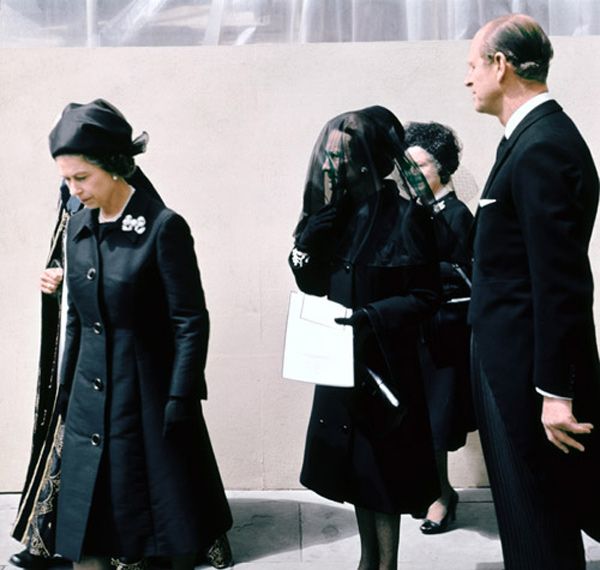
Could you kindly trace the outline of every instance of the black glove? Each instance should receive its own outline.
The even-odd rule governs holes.
[[[369,319],[366,309],[363,308],[356,310],[348,317],[344,317],[334,318],[335,322],[339,324],[344,325],[352,326],[355,330],[360,327],[368,323]]]
[[[355,353],[357,355],[361,355],[366,347],[366,343],[370,341],[373,336],[373,331],[367,311],[364,307],[356,310],[347,318],[342,317],[334,319],[337,324],[352,326],[353,330]]]
[[[163,431],[163,437],[167,438],[171,438],[175,436],[190,427],[194,416],[194,408],[192,403],[188,398],[170,397],[165,407]]]
[[[298,238],[296,244],[297,248],[308,253],[317,249],[324,243],[332,229],[336,218],[337,212],[336,208],[332,204],[328,204],[309,217],[303,231]]]

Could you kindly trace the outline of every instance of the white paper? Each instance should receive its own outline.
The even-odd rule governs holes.
[[[352,327],[335,323],[334,318],[350,316],[351,310],[325,298],[308,295],[298,292],[292,292],[290,296],[283,362],[283,378],[337,387],[352,387],[354,383],[353,344],[353,334]]]

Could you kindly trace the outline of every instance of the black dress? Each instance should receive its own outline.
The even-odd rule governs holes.
[[[470,384],[470,328],[467,323],[468,301],[470,295],[471,257],[469,253],[468,239],[474,218],[466,205],[457,198],[455,192],[451,191],[436,202],[435,208],[439,212],[434,221],[443,292],[443,302],[435,316],[424,327],[424,344],[420,353],[435,449],[439,451],[453,451],[465,445],[467,432],[475,430],[475,423]]]
[[[411,513],[421,511],[440,494],[417,350],[419,325],[436,310],[439,300],[439,278],[431,219],[425,209],[401,197],[394,183],[387,182],[383,189],[367,198],[355,211],[347,213],[337,241],[340,245],[331,256],[312,255],[300,264],[289,261],[299,288],[307,294],[323,295],[352,309],[366,308],[370,324],[362,331],[355,331],[355,388],[316,387],[307,436],[301,479],[303,485],[328,498],[384,513]],[[376,372],[401,401],[399,409],[392,407],[368,375],[366,367]]]
[[[55,550],[69,559],[78,560],[84,555],[139,558],[147,556],[182,556],[200,551],[231,526],[231,517],[199,402],[207,396],[204,375],[209,322],[190,230],[184,219],[144,193],[135,191],[120,221],[98,228],[97,213],[87,209],[73,217],[68,227],[68,260],[69,312],[61,383],[70,393],[65,428]],[[168,438],[163,435],[165,405],[174,396],[192,403],[194,417],[183,430]],[[133,228],[123,222],[129,216],[139,223]]]

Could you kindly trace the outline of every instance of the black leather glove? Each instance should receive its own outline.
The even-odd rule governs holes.
[[[306,225],[296,242],[296,247],[301,250],[308,253],[317,249],[324,243],[332,229],[336,218],[337,212],[335,206],[328,204],[312,215],[308,219]]]
[[[194,417],[194,408],[192,403],[188,398],[170,397],[165,407],[163,430],[163,437],[168,438],[172,438],[177,434],[189,428]]]

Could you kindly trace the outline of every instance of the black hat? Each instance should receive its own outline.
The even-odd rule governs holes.
[[[71,103],[66,106],[59,120],[50,133],[49,138],[50,151],[53,158],[60,155],[69,154],[81,154],[95,157],[116,154],[123,154],[127,156],[134,156],[145,151],[148,135],[144,133],[132,141],[132,128],[120,111],[103,99],[97,99],[87,104]]]

